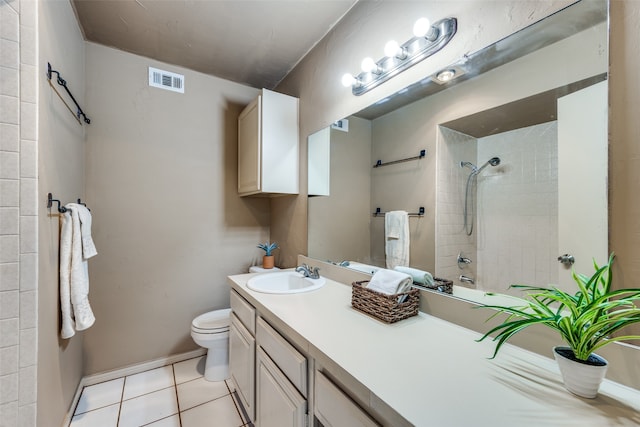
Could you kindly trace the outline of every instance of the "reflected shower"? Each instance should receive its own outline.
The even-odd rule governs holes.
[[[473,226],[475,210],[475,203],[472,202],[470,216],[469,213],[469,201],[477,176],[489,165],[493,167],[498,166],[501,161],[499,157],[493,157],[479,167],[470,162],[460,161],[460,168],[468,168],[472,170],[467,179],[465,192],[464,213],[464,228],[467,235],[470,236],[473,231]]]

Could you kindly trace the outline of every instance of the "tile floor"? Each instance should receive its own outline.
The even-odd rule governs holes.
[[[233,395],[234,390],[232,381],[208,382],[203,377],[205,357],[198,357],[137,374],[85,387],[82,392],[69,427],[206,427],[214,425],[218,427],[232,427],[251,426],[242,416]]]

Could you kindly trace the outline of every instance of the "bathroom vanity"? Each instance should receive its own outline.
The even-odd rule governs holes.
[[[388,325],[351,308],[351,286],[328,279],[323,287],[311,292],[284,295],[260,293],[247,288],[247,280],[255,275],[245,274],[229,277],[233,315],[230,336],[230,368],[237,392],[245,408],[258,427],[319,425],[328,426],[533,426],[640,426],[640,392],[610,381],[604,381],[597,399],[582,399],[565,391],[555,361],[507,344],[496,359],[489,360],[494,348],[491,342],[475,342],[480,334],[421,312],[418,316]]]

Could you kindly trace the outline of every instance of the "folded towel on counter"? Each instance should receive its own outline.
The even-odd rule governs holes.
[[[393,269],[397,271],[408,274],[412,276],[413,282],[430,286],[434,286],[434,280],[432,274],[426,271],[408,267],[401,266],[397,266]]]
[[[386,267],[392,270],[395,266],[402,265],[408,265],[410,257],[410,239],[408,213],[405,211],[392,211],[385,214],[385,245]]]
[[[412,277],[410,275],[396,271],[385,269],[379,269],[372,277],[367,286],[367,288],[385,294],[392,295],[408,291],[413,283]]]

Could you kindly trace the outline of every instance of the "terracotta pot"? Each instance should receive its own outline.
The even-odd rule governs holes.
[[[563,378],[565,388],[572,393],[585,398],[596,398],[601,382],[604,378],[608,365],[607,360],[595,354],[591,354],[589,362],[584,362],[573,360],[570,356],[574,355],[569,347],[554,347],[553,352]]]
[[[274,266],[274,255],[266,256],[267,255],[263,256],[263,263],[262,267],[265,269],[272,269]]]

